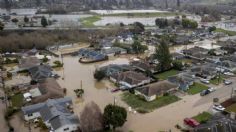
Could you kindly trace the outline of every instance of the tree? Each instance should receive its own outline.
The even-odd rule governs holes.
[[[208,31],[211,33],[216,30],[216,27],[214,26],[210,27],[209,26]]]
[[[0,20],[0,30],[3,30],[4,29],[4,25]]]
[[[168,44],[167,43],[165,40],[162,40],[160,44],[157,46],[154,56],[158,61],[159,63],[157,67],[161,69],[157,69],[163,71],[170,69],[171,67],[171,62],[172,62],[170,53]]]
[[[142,53],[144,53],[145,50],[147,50],[147,46],[143,45],[141,45],[141,44],[138,40],[134,40],[134,44],[133,42],[132,47],[133,51],[137,54]]]
[[[145,27],[142,23],[138,22],[134,22],[132,25],[131,29],[130,27],[131,32],[136,33],[134,34],[140,33],[144,31],[145,31]]]
[[[43,59],[42,58],[43,63],[45,63],[49,61],[49,60],[46,55],[45,55]]]
[[[24,18],[24,22],[27,23],[29,22],[29,19],[26,15]]]
[[[14,23],[18,23],[19,20],[17,18],[13,18],[11,21]]]
[[[127,116],[127,112],[125,108],[119,106],[108,104],[110,105],[108,105],[105,107],[103,116],[105,125],[109,127],[109,128],[112,127],[113,129],[114,131],[115,129],[115,128],[123,126],[123,125],[126,121]]]
[[[81,128],[83,132],[95,132],[102,131],[103,129],[103,116],[99,107],[96,103],[92,102],[91,102],[87,104],[81,113],[80,118],[81,124]]]
[[[183,65],[181,61],[176,60],[172,62],[173,67],[175,70],[179,70],[179,71],[183,69],[184,66]]]
[[[94,74],[94,78],[98,81],[101,81],[105,76],[105,72],[101,70],[96,70]]]
[[[195,21],[189,19],[183,18],[182,20],[182,24],[183,28],[189,28],[196,29],[198,27],[198,23]]]
[[[161,18],[157,18],[155,21],[156,26],[160,27],[158,28],[163,28],[168,27],[169,23],[168,25],[168,20],[166,19]]]
[[[46,17],[43,16],[41,19],[41,25],[44,27],[48,26],[48,23]]]

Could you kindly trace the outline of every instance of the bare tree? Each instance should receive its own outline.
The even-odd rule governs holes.
[[[92,102],[91,102],[87,104],[81,114],[80,118],[81,124],[81,128],[82,132],[99,132],[103,130],[103,117],[101,111],[99,107],[96,103]]]

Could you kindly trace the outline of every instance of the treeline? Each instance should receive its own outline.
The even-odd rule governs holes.
[[[116,34],[118,30],[111,30],[107,31],[99,30],[93,31],[73,30],[56,30],[52,31],[22,31],[18,32],[12,31],[1,31],[0,34],[0,51],[5,52],[16,52],[21,50],[22,49],[31,49],[35,47],[38,49],[44,49],[48,46],[58,44],[66,44],[76,42],[90,42],[89,38],[92,34],[94,35],[99,34],[100,37]]]

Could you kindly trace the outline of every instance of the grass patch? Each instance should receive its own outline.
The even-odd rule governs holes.
[[[93,27],[95,22],[101,20],[101,17],[99,16],[93,16],[89,17],[81,18],[80,21],[82,25],[82,26],[87,27]]]
[[[17,94],[16,94],[12,96],[11,97],[12,106],[14,107],[21,108],[19,107],[23,106],[23,94],[19,93]]]
[[[207,88],[209,87],[205,85],[200,83],[194,83],[192,86],[191,85],[187,91],[188,93],[193,95],[199,93],[203,90],[209,89]]]
[[[220,78],[216,77],[213,79],[212,79],[208,82],[212,83],[210,84],[219,85],[221,82],[222,84],[224,79],[223,76],[218,77]],[[218,82],[219,82],[219,83],[218,84]]]
[[[221,32],[226,34],[230,36],[235,36],[236,35],[236,31],[231,31],[219,28],[218,28],[214,31],[217,32]]]
[[[213,116],[211,114],[207,112],[202,112],[204,113],[201,113],[193,117],[193,119],[194,119],[200,123],[203,124],[201,123],[205,123]]]
[[[178,74],[179,71],[172,69],[173,70],[166,71],[155,75],[155,77],[156,77],[162,80],[166,80],[168,77],[173,76],[177,74]]]
[[[224,110],[230,113],[231,112],[236,112],[236,104],[233,104],[229,106]]]
[[[154,12],[152,13],[145,12],[141,13],[122,13],[110,14],[102,15],[105,16],[116,16],[131,17],[145,17],[143,18],[148,17],[163,17],[172,16],[176,16],[181,15],[180,13],[168,12]]]
[[[128,92],[124,92],[122,95],[122,100],[128,104],[130,106],[135,109],[139,112],[142,113],[147,113],[153,111],[153,110],[167,105],[175,102],[180,100],[181,99],[176,96],[172,95],[164,96],[158,98],[150,102],[145,101],[143,97],[133,94],[132,94]]]

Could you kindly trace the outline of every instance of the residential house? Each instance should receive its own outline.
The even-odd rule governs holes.
[[[27,121],[29,121],[37,118],[41,118],[46,126],[48,127],[50,131],[59,132],[70,131],[68,132],[76,131],[78,130],[80,125],[79,122],[79,118],[75,115],[73,114],[72,105],[72,99],[68,97],[66,98],[54,99],[50,99],[43,103],[40,103],[33,105],[22,107],[22,111],[24,115],[24,119]]]
[[[27,51],[23,53],[24,54],[22,55],[28,57],[26,56],[30,57],[28,56],[34,56],[38,53],[39,53],[37,49],[35,48],[32,49]]]
[[[36,57],[24,57],[20,59],[19,62],[19,71],[28,70],[33,67],[38,66],[40,65],[41,61]]]
[[[232,72],[236,71],[236,62],[234,62],[227,60],[223,60],[225,61],[218,62],[217,65],[218,65],[217,68],[224,69],[225,71],[229,71]]]
[[[190,41],[190,37],[185,35],[178,35],[174,40],[174,44],[188,44]]]
[[[101,49],[101,53],[106,55],[109,56],[113,56],[123,54],[127,54],[127,50],[119,47],[111,47],[109,48],[105,48]]]
[[[172,76],[168,78],[168,81],[177,85],[178,85],[178,88],[183,91],[184,91],[188,90],[190,86],[194,84],[195,79],[195,75],[193,73],[189,72],[184,72],[186,73],[181,73],[175,76]]]
[[[139,61],[134,61],[130,62],[130,65],[136,69],[137,69],[143,72],[150,71],[150,72],[155,73],[156,72],[155,67],[156,66],[152,65],[148,62],[143,60],[144,61],[141,60],[137,60]]]
[[[210,80],[216,77],[217,73],[217,70],[215,66],[214,65],[206,64],[207,65],[196,66],[192,68],[191,67],[191,72],[195,73],[196,76],[202,78],[209,80]]]
[[[208,51],[207,49],[195,46],[196,47],[191,48],[187,50],[184,50],[182,51],[184,55],[193,59],[201,60],[205,60],[207,58],[208,54],[209,49]]]
[[[162,96],[163,94],[168,93],[170,92],[178,89],[178,85],[177,85],[166,80],[165,81],[161,81],[140,87],[135,89],[135,93],[136,95],[140,95],[144,97],[146,101],[151,101],[155,100],[158,96]]]
[[[81,57],[81,58],[93,61],[97,61],[106,59],[107,57],[107,56],[97,51],[96,51],[89,49],[87,49],[83,48],[79,50],[78,53],[79,57]]]
[[[175,60],[185,59],[185,55],[180,53],[174,52],[175,53],[171,53],[172,59]]]
[[[33,88],[29,90],[30,91],[26,93],[27,95],[27,93],[31,95],[32,101],[34,103],[38,103],[43,102],[49,99],[63,98],[64,97],[64,93],[63,90],[54,78],[47,78],[41,82],[36,84],[37,85],[32,86]]]
[[[109,37],[105,38],[101,40],[100,40],[99,44],[95,45],[95,48],[100,49],[104,49],[111,48],[112,47],[114,42],[115,42],[115,37]]]
[[[215,115],[217,116],[213,116],[208,122],[207,120],[207,123],[202,124],[194,128],[195,129],[191,132],[236,132],[236,120],[232,119],[222,115]]]
[[[133,38],[133,34],[130,32],[124,32],[118,35],[116,40],[120,43],[128,44],[132,44],[134,42]]]
[[[120,72],[128,71],[132,69],[129,65],[124,64],[122,65],[115,64],[111,64],[100,68],[100,70],[105,72],[106,76],[109,77],[113,74],[122,73]]]
[[[52,68],[48,65],[38,65],[40,66],[35,66],[29,69],[29,72],[31,76],[32,80],[37,81],[37,82],[43,80],[47,78],[50,78],[55,76],[56,75],[52,73]]]
[[[137,87],[151,82],[151,79],[150,78],[145,76],[144,74],[132,71],[126,71],[124,72],[112,74],[110,77],[110,80],[115,83],[117,83],[124,87],[126,89]]]

